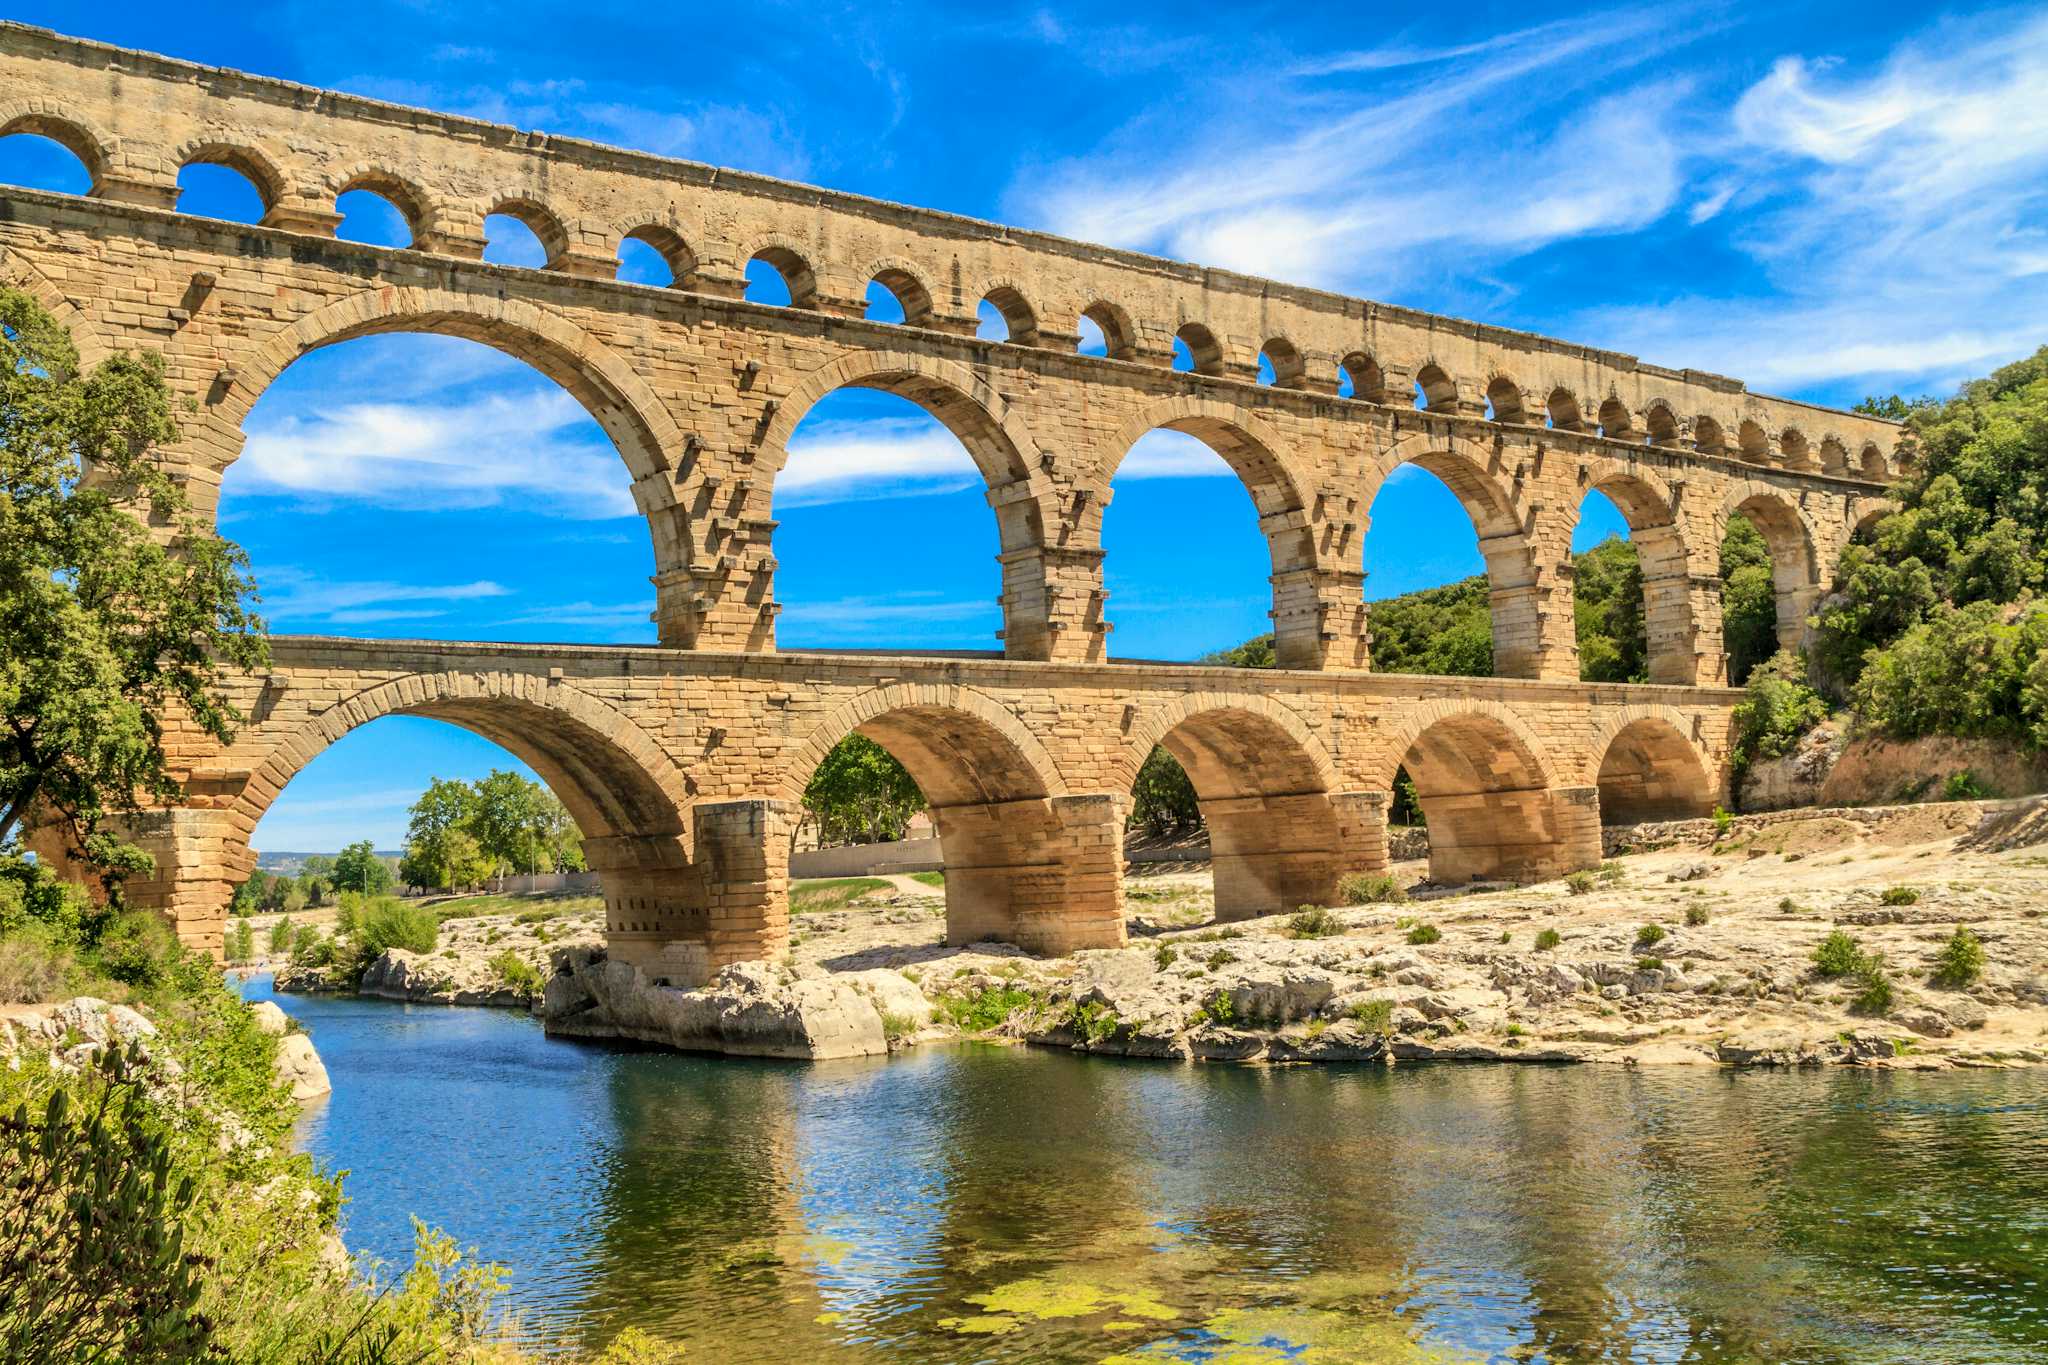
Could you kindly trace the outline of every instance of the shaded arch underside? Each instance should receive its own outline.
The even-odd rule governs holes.
[[[1452,883],[1479,880],[1529,880],[1557,874],[1570,858],[1546,766],[1530,740],[1503,715],[1464,711],[1428,722],[1403,749],[1398,761],[1414,783],[1430,836],[1430,875],[1433,881]]]
[[[1602,822],[1608,824],[1630,824],[1650,821],[1698,818],[1712,813],[1716,795],[1712,778],[1693,745],[1669,719],[1646,717],[1629,722],[1614,735],[1601,759],[1597,777]]]

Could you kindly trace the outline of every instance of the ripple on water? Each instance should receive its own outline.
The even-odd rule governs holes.
[[[1383,1361],[1886,1362],[1985,1365],[2048,1359],[2048,1292],[2037,1269],[2048,1240],[2048,1078],[2038,1073],[1748,1073],[1452,1065],[1349,1069],[1176,1067],[964,1044],[895,1059],[801,1066],[610,1049],[548,1040],[523,1016],[353,1000],[281,997],[313,1034],[337,1088],[303,1125],[305,1145],[348,1175],[350,1245],[392,1262],[408,1256],[415,1213],[511,1268],[510,1303],[530,1344],[596,1344],[630,1322],[677,1337],[716,1361]]]

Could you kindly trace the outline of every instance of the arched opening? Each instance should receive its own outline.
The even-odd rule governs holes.
[[[1222,705],[1162,718],[1173,722],[1149,744],[1138,781],[1181,785],[1183,802],[1190,793],[1208,839],[1216,920],[1231,921],[1334,903],[1345,845],[1330,798],[1331,770],[1295,730],[1252,700],[1240,706]],[[1133,801],[1133,825],[1141,820],[1140,803]]]
[[[533,339],[515,355],[515,338],[481,320],[398,318],[384,324],[397,334],[333,340],[300,357],[264,388],[241,422],[247,440],[220,480],[218,514],[224,532],[245,545],[264,593],[266,619],[279,632],[420,638],[653,642],[653,601],[623,585],[644,584],[658,566],[648,523],[634,503],[632,467],[656,456],[618,401],[571,356],[547,351]]]
[[[1105,597],[1116,630],[1107,642],[1111,653],[1121,658],[1190,660],[1270,636],[1274,549],[1259,531],[1259,500],[1217,448],[1192,432],[1161,428],[1140,437],[1116,467],[1099,515]],[[1230,442],[1260,478],[1274,478],[1276,471],[1256,461],[1241,437]],[[1202,545],[1201,555],[1188,555],[1189,544]]]
[[[1434,363],[1427,363],[1417,372],[1415,382],[1415,407],[1437,411],[1454,411],[1458,404],[1456,384],[1444,369]]]
[[[1807,469],[1813,466],[1812,450],[1809,440],[1797,428],[1787,428],[1781,434],[1779,444],[1783,462],[1788,468]]]
[[[1079,317],[1078,330],[1081,338],[1078,349],[1082,354],[1093,354],[1121,360],[1136,360],[1135,329],[1127,313],[1117,306],[1099,300],[1086,307]]]
[[[1714,783],[1696,748],[1667,718],[1647,717],[1630,722],[1613,737],[1602,759],[1597,776],[1602,823],[1614,825],[1697,818],[1710,814],[1715,806]]]
[[[1207,375],[1220,375],[1223,368],[1223,353],[1221,345],[1210,330],[1202,324],[1192,322],[1183,325],[1175,334],[1173,370]]]
[[[1489,408],[1488,416],[1493,420],[1504,423],[1523,424],[1529,422],[1529,416],[1524,408],[1522,392],[1512,379],[1499,375],[1489,382],[1486,392],[1486,398]]]
[[[924,284],[908,271],[899,267],[888,267],[878,272],[868,285],[865,295],[867,320],[915,326],[928,326],[933,307],[930,295]]]
[[[1768,491],[1744,493],[1738,489],[1725,513],[1722,552],[1724,642],[1730,656],[1729,682],[1740,685],[1752,667],[1777,649],[1795,649],[1802,643],[1818,583],[1812,538],[1798,510],[1778,492]],[[1767,569],[1770,588],[1768,617],[1763,610],[1763,580]]]
[[[1273,618],[1276,581],[1314,565],[1314,547],[1302,518],[1284,516],[1304,508],[1300,484],[1275,452],[1230,419],[1219,414],[1165,410],[1152,414],[1161,420],[1127,446],[1110,473],[1097,530],[1104,553],[1104,582],[1117,626],[1111,644],[1118,657],[1182,659],[1243,644],[1272,632],[1273,656],[1281,667],[1316,667],[1321,652],[1314,621],[1302,616]],[[1187,554],[1193,542],[1204,547],[1199,557]]]
[[[335,229],[336,239],[368,245],[404,249],[416,246],[419,217],[416,209],[407,209],[388,192],[358,182],[337,196],[334,209],[343,217]]]
[[[755,477],[772,488],[773,559],[775,640],[784,648],[872,645],[879,635],[905,647],[990,651],[999,644],[1013,654],[1042,658],[1047,624],[1030,576],[1042,535],[1034,502],[1007,498],[992,507],[988,489],[1025,479],[1024,456],[1001,421],[960,386],[919,369],[882,365],[864,374],[850,366],[822,393],[797,395],[784,404],[786,425],[764,437]],[[993,512],[1000,580],[990,584],[988,529]]]
[[[1680,441],[1680,429],[1678,421],[1668,406],[1661,402],[1655,402],[1644,413],[1645,434],[1651,444],[1667,448],[1677,446]]]
[[[652,224],[634,228],[622,237],[619,250],[620,266],[617,277],[619,281],[663,288],[683,288],[696,268],[696,258],[683,237],[671,228]]]
[[[1568,389],[1558,388],[1552,391],[1546,402],[1546,414],[1549,426],[1553,429],[1576,432],[1584,429],[1584,423],[1576,396]]]
[[[1581,680],[1694,685],[1700,680],[1686,548],[1672,512],[1670,493],[1646,474],[1599,470],[1583,498],[1572,542],[1575,631]]]
[[[575,888],[604,897],[603,927],[617,956],[636,961],[636,940],[659,951],[661,941],[706,923],[701,886],[687,875],[683,823],[687,792],[681,775],[653,742],[623,715],[570,688],[550,688],[542,695],[510,675],[454,673],[411,676],[367,689],[322,712],[272,745],[235,802],[237,815],[253,824],[257,850],[327,853],[364,840],[385,857],[397,891],[404,888],[393,853],[405,857],[404,875],[436,890],[465,891],[492,877],[591,868],[597,888]]]
[[[98,149],[78,129],[25,115],[0,126],[0,184],[56,193],[90,195],[98,182]]]
[[[1865,479],[1876,481],[1885,481],[1889,474],[1883,454],[1874,442],[1865,444],[1861,451],[1858,463],[1858,470]]]
[[[1306,380],[1305,365],[1301,354],[1293,344],[1282,338],[1274,338],[1267,341],[1261,350],[1259,358],[1259,383],[1289,389],[1304,387]]]
[[[1702,415],[1695,418],[1693,439],[1695,448],[1702,454],[1717,455],[1726,453],[1727,443],[1726,435],[1720,423],[1712,417]]]
[[[508,200],[496,207],[484,219],[486,242],[482,258],[491,263],[533,269],[542,269],[551,266],[567,247],[566,233],[552,213],[532,201]]]
[[[1828,474],[1844,475],[1850,472],[1849,457],[1846,448],[1838,438],[1828,437],[1823,440],[1819,453],[1819,461],[1821,469]]]
[[[1036,313],[1021,293],[1011,286],[999,286],[988,293],[977,308],[979,321],[977,335],[989,339],[1007,341],[1021,345],[1035,345],[1037,337]]]
[[[821,798],[814,777],[849,733],[879,745],[911,777],[929,812],[943,862],[948,944],[959,945],[994,939],[1045,953],[1119,944],[1123,938],[1117,850],[1104,848],[1093,859],[1066,838],[1058,799],[1064,791],[1050,760],[1021,724],[994,703],[963,690],[937,702],[911,698],[904,687],[862,697],[823,722],[799,750],[789,783],[813,803]],[[1080,879],[1093,876],[1093,894],[1075,895]]]
[[[179,192],[175,208],[180,212],[213,219],[251,224],[260,224],[274,201],[274,193],[265,189],[254,161],[224,148],[197,154],[180,168],[177,178]]]
[[[764,305],[810,308],[816,304],[817,281],[808,263],[792,249],[781,246],[769,246],[756,253],[746,264],[745,273],[747,283],[744,295],[746,301]]]
[[[1633,417],[1628,407],[1617,398],[1611,396],[1602,401],[1599,411],[1599,434],[1609,439],[1628,440],[1635,436]]]
[[[1340,363],[1338,396],[1374,402],[1385,402],[1384,377],[1380,367],[1369,354],[1358,352],[1348,356]]]
[[[1362,546],[1374,671],[1464,676],[1535,676],[1541,639],[1535,613],[1533,562],[1515,509],[1484,469],[1449,451],[1423,452],[1391,470],[1373,494]]]
[[[1740,457],[1746,461],[1759,464],[1769,464],[1771,455],[1771,444],[1768,436],[1762,427],[1754,421],[1745,419],[1739,424],[1737,440]]]
[[[1498,716],[1484,713],[1455,713],[1429,723],[1398,757],[1398,766],[1409,774],[1429,831],[1431,881],[1448,885],[1486,880],[1527,881],[1558,875],[1572,863],[1588,861],[1581,851],[1569,847],[1553,799],[1544,763],[1526,741]]]

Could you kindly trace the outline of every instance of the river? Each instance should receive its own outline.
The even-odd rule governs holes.
[[[409,1258],[415,1214],[507,1267],[516,1328],[531,1346],[596,1347],[630,1323],[687,1343],[693,1359],[722,1362],[1425,1362],[1629,1361],[1991,1365],[2048,1360],[2048,1075],[2039,1070],[1912,1073],[1417,1064],[1386,1069],[1183,1066],[973,1044],[923,1048],[893,1060],[805,1065],[694,1057],[549,1041],[532,1020],[506,1012],[271,994],[259,977],[244,992],[277,1001],[309,1029],[336,1087],[304,1120],[303,1144],[347,1176],[343,1233],[352,1248],[397,1263]]]

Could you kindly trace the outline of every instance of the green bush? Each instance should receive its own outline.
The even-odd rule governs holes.
[[[1901,740],[1939,733],[2034,743],[2033,730],[2043,719],[2029,693],[2031,674],[2048,642],[2048,609],[2029,606],[2008,622],[2009,610],[1998,601],[1985,600],[1959,607],[1941,606],[1890,644],[1868,654],[1852,695],[1862,722],[1881,733]]]
[[[1659,943],[1666,935],[1666,931],[1659,925],[1651,923],[1640,926],[1635,935],[1635,942],[1638,947],[1648,947]]]
[[[1596,888],[1596,878],[1592,872],[1583,870],[1571,872],[1564,880],[1568,891],[1574,896],[1588,894]]]
[[[1709,921],[1710,915],[1707,907],[1694,905],[1687,907],[1684,914],[1684,919],[1687,926],[1692,927],[1698,927],[1706,925]]]
[[[1409,930],[1406,941],[1412,945],[1425,945],[1437,943],[1441,940],[1441,933],[1437,926],[1427,923],[1419,923]]]
[[[281,956],[288,953],[293,942],[294,926],[288,915],[274,922],[269,933],[268,942],[268,951],[270,955]]]
[[[1346,927],[1328,908],[1317,906],[1302,906],[1288,919],[1288,933],[1294,939],[1313,939],[1341,935]]]
[[[1366,1032],[1384,1037],[1392,1035],[1394,1001],[1383,998],[1374,998],[1355,1002],[1346,1011],[1347,1017],[1356,1023]]]
[[[1731,828],[1733,817],[1729,811],[1717,804],[1714,809],[1711,817],[1717,836],[1725,836]]]
[[[1396,877],[1387,873],[1349,873],[1341,878],[1338,886],[1339,896],[1343,903],[1354,906],[1371,904],[1402,903],[1408,899],[1407,892]]]
[[[1018,1011],[1039,1005],[1039,998],[1031,991],[1016,986],[991,986],[970,994],[943,996],[936,1002],[939,1013],[956,1028],[964,1032],[985,1032],[999,1027]]]
[[[384,897],[369,902],[359,911],[357,941],[359,952],[371,960],[388,949],[401,949],[422,954],[432,952],[437,945],[439,918],[432,909],[422,904]]]
[[[1966,926],[1959,925],[1941,950],[1933,977],[1936,984],[1952,989],[1962,989],[1981,979],[1986,960],[1983,946],[1977,935]]]
[[[1626,868],[1620,861],[1610,860],[1602,863],[1597,870],[1600,880],[1610,883],[1618,883],[1626,877]]]
[[[1915,904],[1920,898],[1920,893],[1917,888],[1903,885],[1895,885],[1885,889],[1880,896],[1881,904],[1888,906],[1905,906]]]
[[[1790,652],[1780,652],[1748,675],[1744,698],[1734,710],[1735,734],[1732,761],[1738,775],[1755,761],[1774,759],[1794,750],[1801,736],[1828,716],[1826,701],[1805,681],[1806,669],[1803,659]],[[1725,830],[1723,814],[1717,807],[1716,825]]]
[[[1818,974],[1829,979],[1854,973],[1864,960],[1864,954],[1855,939],[1844,931],[1836,930],[1830,933],[1816,949],[1813,958]]]
[[[1535,940],[1535,948],[1540,951],[1548,951],[1556,949],[1562,940],[1558,930],[1551,928],[1545,928],[1537,933]]]
[[[146,991],[163,984],[180,948],[174,933],[161,915],[149,910],[130,910],[117,915],[103,930],[92,955],[99,969],[114,980]]]
[[[1663,959],[1655,956],[1641,956],[1636,961],[1636,967],[1638,971],[1647,972],[1661,969],[1664,965]]]
[[[1856,1014],[1881,1017],[1889,1013],[1893,1002],[1893,988],[1881,954],[1863,955],[1857,966],[1854,977],[1860,988],[1849,1004],[1851,1011]]]
[[[513,950],[505,949],[489,959],[487,964],[498,980],[508,988],[530,997],[538,997],[546,987],[544,979],[539,971]]]
[[[1163,943],[1156,945],[1154,952],[1155,967],[1161,971],[1166,970],[1178,958],[1178,950],[1174,945]]]
[[[233,928],[226,936],[225,955],[230,964],[250,963],[255,954],[253,929],[246,919],[238,919]]]
[[[74,960],[72,949],[64,934],[52,926],[36,921],[25,921],[0,938],[0,1004],[40,1004],[63,997],[73,972]]]
[[[1966,769],[1950,775],[1943,784],[1943,798],[1949,801],[1982,800],[1994,795],[1977,777],[1973,771]]]

